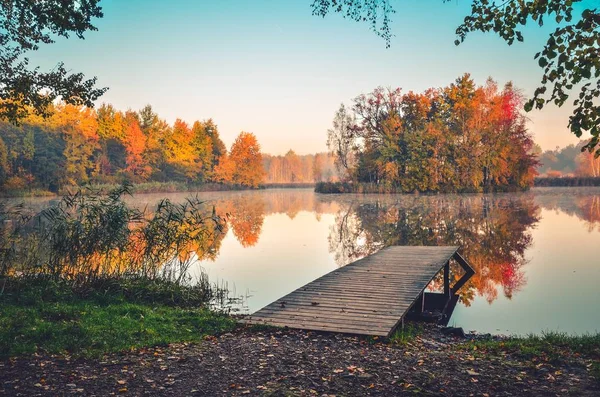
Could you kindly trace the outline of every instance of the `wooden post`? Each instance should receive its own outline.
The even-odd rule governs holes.
[[[474,269],[470,266],[462,256],[456,252],[453,257],[457,262],[463,269],[465,273],[455,284],[453,288],[454,292],[458,291],[475,273]]]
[[[424,296],[425,292],[423,291],[417,299],[416,303],[415,304],[415,308],[417,313],[423,313],[424,311]]]
[[[450,271],[449,260],[444,266],[444,295],[447,297],[451,296],[450,295]]]

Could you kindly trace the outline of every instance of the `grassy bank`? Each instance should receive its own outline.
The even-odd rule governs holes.
[[[145,182],[143,183],[136,183],[131,185],[131,193],[139,194],[150,193],[202,192],[235,191],[242,190],[255,190],[246,186],[240,185],[216,183],[192,184],[181,182]],[[51,197],[60,196],[79,189],[80,187],[73,186],[63,188],[57,193],[37,188],[0,191],[0,197]],[[267,183],[259,186],[258,189],[287,188],[311,188],[315,187],[315,183]],[[98,192],[108,192],[120,186],[119,184],[92,184],[86,185],[91,191]]]
[[[224,314],[210,310],[215,302],[227,304],[227,292],[209,283],[206,275],[193,279],[188,271],[196,258],[211,252],[218,237],[222,235],[223,220],[195,197],[177,205],[164,199],[151,215],[128,206],[122,196],[131,193],[131,186],[125,185],[109,191],[107,195],[75,193],[65,196],[57,205],[36,213],[28,213],[26,209],[0,206],[0,263],[0,356],[10,356],[36,352],[93,355],[138,347],[199,340],[205,335],[211,335],[231,329],[235,322]]]
[[[480,190],[467,188],[459,189],[452,189],[436,191],[416,191],[418,190],[409,191],[405,190],[401,187],[382,184],[371,183],[339,182],[320,182],[315,185],[315,193],[332,194],[346,193],[369,194],[399,194],[422,193],[427,194],[450,193],[479,193],[486,192],[485,190]],[[510,192],[527,190],[525,188],[521,189],[516,187],[511,187],[509,186],[504,188],[496,188],[487,192]]]
[[[600,186],[600,177],[540,177],[535,179],[534,186],[539,187],[577,187],[596,186]]]
[[[214,183],[196,184],[189,184],[182,182],[145,182],[131,185],[130,193],[136,193],[140,194],[147,193],[164,193],[187,192],[201,192],[246,190],[251,188],[240,185]],[[35,197],[58,196],[69,194],[69,192],[76,191],[82,187],[72,186],[62,188],[56,193],[37,188],[0,191],[0,197]],[[87,188],[95,193],[100,192],[106,193],[119,187],[119,184],[90,184],[81,186]]]
[[[471,341],[463,347],[470,349],[474,348],[487,353],[509,353],[518,355],[528,359],[532,358],[557,360],[563,358],[569,354],[576,354],[600,360],[600,333],[579,335],[571,335],[563,333],[553,332],[547,332],[540,335],[532,335],[521,337],[513,337],[497,339],[478,339]]]
[[[121,280],[107,279],[76,288],[68,280],[34,279],[25,280],[17,279],[7,279],[0,281],[0,287],[4,286],[0,299],[0,357],[15,356],[34,353],[65,354],[80,356],[91,356],[143,347],[166,345],[170,343],[199,341],[207,335],[219,334],[234,329],[235,321],[225,313],[209,310],[207,303],[208,295],[204,286],[197,285],[183,286],[164,281],[148,280]]]

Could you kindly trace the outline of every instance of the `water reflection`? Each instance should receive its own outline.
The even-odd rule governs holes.
[[[249,306],[251,312],[330,271],[390,245],[460,245],[464,256],[477,272],[460,291],[460,301],[450,323],[486,332],[538,332],[547,329],[581,332],[600,331],[600,311],[589,302],[600,302],[600,267],[597,262],[600,255],[600,188],[565,189],[546,188],[518,194],[417,196],[413,195],[318,195],[307,189],[280,189],[261,191],[198,193],[202,200],[228,221],[223,234],[214,234],[214,240],[197,249],[199,260],[193,270],[205,269],[213,281],[225,280],[241,294],[250,293]],[[164,197],[181,203],[190,193],[137,195],[129,200],[133,204],[151,209]],[[35,199],[25,204],[36,207],[48,205],[48,200]],[[451,276],[457,280],[462,274],[455,269]],[[441,280],[434,280],[433,289],[441,285]]]
[[[330,248],[339,264],[344,264],[373,253],[384,247],[392,245],[458,245],[477,273],[459,292],[461,302],[468,306],[476,293],[485,297],[489,303],[496,299],[500,287],[505,297],[512,297],[526,282],[522,269],[525,264],[524,252],[532,243],[531,230],[539,220],[540,211],[532,196],[476,196],[403,196],[399,198],[372,198],[367,201],[349,203],[338,213],[329,238]],[[461,275],[455,271],[452,276],[456,281]],[[434,287],[442,281],[437,279]]]
[[[313,212],[318,220],[322,213],[334,214],[335,218],[328,237],[329,249],[338,265],[342,266],[391,245],[459,245],[477,274],[460,290],[460,301],[468,306],[476,295],[482,296],[491,304],[500,294],[509,299],[524,287],[527,281],[523,270],[526,264],[525,253],[532,245],[532,231],[540,221],[540,208],[558,211],[575,216],[584,221],[589,231],[593,232],[600,224],[600,194],[571,192],[567,195],[542,191],[536,193],[488,195],[394,196],[323,196],[304,191],[281,190],[272,192],[244,193],[218,199],[214,203],[218,212],[227,214],[233,234],[243,247],[253,247],[259,239],[265,216],[275,213],[284,213],[292,220],[301,211]],[[461,276],[455,271],[454,280]]]
[[[544,209],[552,210],[574,216],[583,221],[586,225],[589,232],[600,230],[600,193],[595,189],[592,190],[580,189],[572,191],[567,190],[558,195],[557,189],[536,189],[536,199],[541,204]]]

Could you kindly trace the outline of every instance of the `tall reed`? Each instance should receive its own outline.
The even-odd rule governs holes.
[[[122,197],[131,193],[131,185],[124,184],[104,195],[97,192],[80,190],[66,195],[58,203],[32,216],[16,216],[17,212],[0,207],[0,217],[3,227],[0,233],[0,277],[19,275],[42,275],[57,279],[67,279],[80,284],[91,283],[100,278],[143,278],[149,280],[167,280],[176,284],[183,284],[189,281],[189,269],[196,259],[213,250],[217,235],[223,232],[225,220],[217,215],[214,208],[210,209],[197,197],[190,197],[183,203],[174,203],[166,199],[161,201],[155,211],[141,210],[127,206]]]

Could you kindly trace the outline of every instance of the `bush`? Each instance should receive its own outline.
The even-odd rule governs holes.
[[[315,186],[315,192],[320,193],[328,194],[347,193],[354,193],[358,192],[357,184],[352,184],[345,182],[318,182]]]

